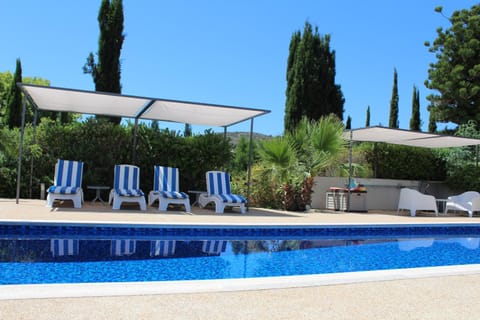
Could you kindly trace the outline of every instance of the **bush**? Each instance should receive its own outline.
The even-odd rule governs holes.
[[[21,197],[38,197],[40,183],[45,183],[47,188],[53,181],[54,169],[57,158],[84,161],[83,186],[92,185],[113,186],[113,170],[115,164],[129,163],[139,166],[141,170],[141,187],[146,193],[153,188],[153,166],[157,164],[178,167],[181,173],[181,190],[205,190],[205,171],[227,168],[232,157],[230,142],[221,135],[207,130],[205,134],[188,137],[184,137],[174,132],[144,125],[138,127],[135,162],[133,158],[133,125],[115,125],[106,121],[90,118],[82,123],[76,122],[64,125],[44,118],[36,130],[35,141],[32,127],[25,127],[24,154],[22,162]],[[18,150],[18,130],[3,129],[2,137],[7,136],[12,138],[7,140],[2,139],[0,146],[0,197],[15,197]],[[32,182],[32,191],[30,195],[30,178]],[[29,170],[33,160],[33,171]]]
[[[446,165],[444,160],[437,153],[430,149],[380,143],[367,143],[363,145],[367,161],[371,164],[373,172],[376,172],[376,178],[393,179],[420,180],[445,180],[446,176]]]

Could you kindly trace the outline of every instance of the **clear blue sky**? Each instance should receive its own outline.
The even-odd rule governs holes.
[[[393,83],[393,69],[397,68],[399,95],[399,128],[408,129],[411,112],[413,84],[420,90],[422,129],[426,130],[428,125],[427,96],[429,92],[424,86],[429,64],[436,59],[424,45],[424,41],[434,41],[437,27],[449,27],[448,21],[433,9],[441,4],[447,17],[455,10],[470,8],[478,1],[456,0],[406,0],[398,1],[376,0],[287,0],[174,0],[124,0],[124,32],[126,36],[122,52],[122,93],[143,96],[268,109],[272,112],[255,120],[254,131],[277,136],[283,132],[286,82],[285,78],[288,49],[292,33],[302,29],[306,20],[319,29],[319,34],[331,34],[331,47],[336,53],[336,83],[340,85],[346,101],[344,119],[351,115],[353,128],[365,127],[366,107],[371,107],[371,124],[388,126],[389,108]],[[101,0],[70,1],[50,0],[0,0],[0,72],[14,71],[16,58],[21,58],[24,77],[40,77],[50,80],[52,86],[89,90],[94,90],[92,77],[81,72],[88,53],[97,51],[99,35],[97,17]],[[229,131],[248,131],[250,122],[228,128]],[[170,129],[183,130],[183,126],[168,125]],[[194,127],[194,131],[201,131],[205,128]]]

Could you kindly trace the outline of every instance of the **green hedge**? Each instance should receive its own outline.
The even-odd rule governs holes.
[[[372,167],[372,172],[376,172],[376,178],[415,180],[422,180],[443,181],[446,177],[446,163],[439,154],[430,149],[380,143],[363,143],[360,148],[364,150],[367,161]]]
[[[30,197],[30,177],[32,181],[32,198],[39,198],[40,183],[45,183],[47,188],[53,181],[55,163],[59,158],[84,161],[83,187],[86,192],[86,185],[100,185],[113,186],[113,165],[125,163],[138,165],[141,170],[141,187],[146,194],[153,186],[153,170],[154,164],[179,167],[181,179],[180,184],[182,190],[205,190],[205,172],[209,170],[226,169],[231,161],[231,144],[221,135],[208,130],[203,134],[186,137],[176,132],[160,129],[156,126],[139,125],[137,134],[136,161],[132,159],[133,126],[130,124],[118,126],[95,118],[90,118],[83,123],[77,122],[65,125],[44,119],[36,129],[36,135],[32,127],[26,127],[24,154],[22,166],[21,197]],[[2,142],[0,152],[0,197],[15,198],[18,146],[18,130],[3,129],[1,133],[13,135],[14,143],[10,146],[5,146]],[[93,191],[86,193],[87,200],[93,196]],[[30,169],[33,159],[33,170]]]

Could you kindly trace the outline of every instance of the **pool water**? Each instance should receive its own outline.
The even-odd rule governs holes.
[[[0,239],[0,284],[23,284],[154,281],[248,278],[317,274],[455,265],[480,263],[480,236],[454,236],[382,238],[374,237],[363,239],[356,237],[344,239],[319,237],[296,238],[280,240],[270,239],[201,239],[131,238],[106,236],[98,239],[82,238],[77,235],[68,238],[48,237],[10,236]]]

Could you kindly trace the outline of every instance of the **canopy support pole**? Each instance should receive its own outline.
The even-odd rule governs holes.
[[[476,158],[475,156],[476,160],[476,166],[478,169],[479,159],[479,154],[478,145],[476,145],[475,148]]]
[[[350,211],[350,207],[351,193],[350,188],[352,176],[352,144],[353,136],[353,132],[350,128],[350,132],[349,151],[349,174],[347,190],[348,190],[347,195],[347,204],[346,211]]]
[[[138,118],[135,118],[134,127],[133,131],[134,130],[132,146],[132,163],[135,164],[136,164],[136,150],[137,140],[138,122]]]
[[[25,124],[26,102],[25,95],[22,100],[22,112],[21,127],[20,136],[19,149],[19,153],[17,169],[17,179],[16,198],[16,204],[19,204],[20,192],[21,167],[23,152],[24,130]]]
[[[253,128],[254,118],[251,118],[250,130],[249,143],[249,154],[247,180],[247,202],[246,207],[248,212],[249,210],[250,199],[251,187],[251,170],[252,162],[253,144]]]
[[[30,172],[29,191],[29,198],[32,199],[32,195],[33,177],[34,161],[33,156],[31,156],[30,167]],[[36,142],[36,128],[38,113],[37,109],[35,108],[34,114],[33,125],[33,131],[32,144],[35,144]]]
[[[138,121],[141,116],[156,102],[152,99],[147,102],[135,116],[134,132],[133,136],[132,147],[132,160],[133,164],[136,164],[136,149],[137,143],[138,125]]]

